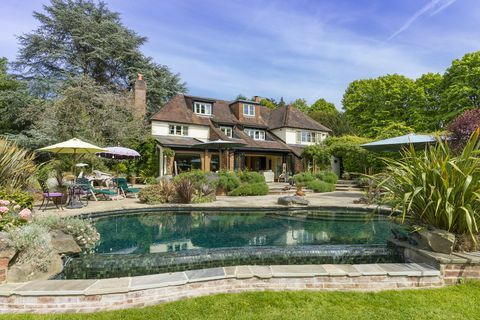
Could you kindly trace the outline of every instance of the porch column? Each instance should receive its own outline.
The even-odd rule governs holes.
[[[209,172],[211,169],[210,165],[211,161],[211,155],[207,149],[206,151],[205,149],[203,158],[202,163],[203,170],[206,172]]]
[[[163,177],[164,175],[164,159],[163,148],[158,146],[157,147],[159,151],[159,177]]]

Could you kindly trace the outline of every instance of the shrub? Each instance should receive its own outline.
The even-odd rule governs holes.
[[[54,253],[50,241],[50,235],[46,227],[36,224],[29,224],[21,227],[9,229],[8,233],[9,245],[18,251],[17,260],[19,263],[32,265],[34,269],[43,271],[47,270],[53,258]]]
[[[306,186],[307,188],[312,190],[317,193],[327,192],[331,192],[335,190],[335,186],[334,184],[318,180],[314,180],[306,183]]]
[[[1,188],[0,189],[0,199],[4,200],[8,200],[18,205],[22,208],[32,208],[34,200],[33,195],[27,192],[18,191],[18,190],[7,191],[7,189]]]
[[[239,171],[237,174],[241,182],[246,183],[258,183],[265,182],[265,178],[262,173],[247,171]]]
[[[480,214],[480,179],[479,136],[480,130],[476,130],[460,154],[456,156],[450,151],[448,143],[439,138],[436,146],[431,146],[421,152],[410,149],[402,152],[401,160],[385,159],[386,167],[386,179],[375,177],[378,181],[379,185],[387,191],[383,201],[396,209],[402,209],[404,219],[408,217],[417,223],[442,229],[461,235],[469,234],[473,240],[479,232]]]
[[[191,203],[194,195],[195,193],[195,186],[193,181],[187,176],[182,176],[175,180],[175,188],[177,196],[177,199],[179,203]]]
[[[27,150],[17,147],[15,143],[0,139],[0,186],[9,189],[24,189],[31,185],[31,178],[34,174],[37,168],[34,162],[34,155],[28,152]]]
[[[151,177],[153,176],[145,178],[144,182],[146,183],[144,184],[154,185],[152,184],[157,184],[158,182],[156,177]]]
[[[167,201],[166,200],[163,194],[163,189],[161,185],[159,184],[154,184],[156,185],[145,186],[147,187],[141,189],[138,195],[138,197],[141,203],[152,204],[164,203]]]
[[[239,186],[241,182],[240,178],[237,176],[235,172],[229,171],[220,171],[218,175],[217,187],[223,189],[228,192],[231,191]]]
[[[460,151],[465,146],[468,141],[470,137],[480,126],[480,109],[475,109],[467,111],[453,120],[449,125],[447,129],[451,132],[451,137],[453,138],[452,145],[456,151]]]
[[[49,216],[36,219],[31,223],[44,227],[47,231],[56,230],[60,230],[67,234],[71,235],[75,240],[80,247],[86,250],[92,250],[100,239],[100,235],[92,224],[90,220],[75,218],[63,218],[56,216]]]
[[[229,196],[246,196],[263,195],[267,195],[269,191],[267,184],[264,182],[258,182],[256,183],[246,184],[242,184],[242,185],[236,188],[229,193]]]
[[[302,172],[297,174],[293,177],[296,184],[304,184],[307,182],[312,181],[316,178],[309,172]]]
[[[330,171],[323,171],[316,174],[315,177],[320,180],[328,183],[335,184],[338,182],[338,177],[334,172]]]
[[[207,173],[202,171],[203,170],[190,170],[192,171],[184,172],[174,177],[174,182],[178,181],[184,178],[185,178],[191,181],[195,187],[196,188],[200,187],[202,185],[207,183]]]

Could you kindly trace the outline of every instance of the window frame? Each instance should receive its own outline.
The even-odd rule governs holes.
[[[248,136],[254,140],[258,141],[262,141],[266,140],[266,130],[256,129],[245,128],[244,131]]]
[[[194,103],[193,110],[195,114],[205,116],[211,116],[212,114],[212,107],[213,109],[212,103],[195,101]],[[203,113],[202,111],[203,108]]]
[[[320,143],[321,135],[321,133],[313,132],[315,131],[303,130],[298,130],[296,133],[296,142],[301,144],[306,143]]]
[[[243,115],[249,117],[255,117],[255,105],[251,104],[244,103],[242,104],[243,108]]]
[[[169,135],[178,136],[188,136],[188,126],[179,124],[169,124]]]
[[[233,128],[228,126],[220,126],[220,129],[227,137],[232,138],[233,136]],[[229,132],[229,134],[226,133]]]

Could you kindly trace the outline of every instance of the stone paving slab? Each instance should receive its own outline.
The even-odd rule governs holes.
[[[467,263],[480,263],[480,252],[464,253],[462,253],[456,252],[452,254],[461,258],[466,259]]]
[[[39,281],[33,281],[26,284],[14,290],[14,293],[20,295],[80,295],[84,294],[85,290],[99,280],[41,280]]]
[[[271,267],[273,277],[304,277],[323,276],[328,275],[328,273],[323,266],[319,265],[275,265]]]
[[[387,275],[387,272],[383,269],[377,264],[356,264],[352,266],[362,275],[367,276],[378,276]]]
[[[189,281],[185,273],[186,272],[177,272],[173,273],[170,273],[151,275],[133,277],[130,286],[131,290],[139,290],[179,285],[185,284]]]
[[[254,266],[250,266],[250,269],[254,276],[260,278],[271,278],[272,276],[272,271],[270,266],[263,266],[258,265]]]
[[[10,296],[16,289],[25,285],[27,283],[6,283],[1,285],[0,286],[0,296]]]
[[[216,268],[210,268],[206,269],[194,270],[185,271],[185,273],[188,279],[188,282],[193,282],[204,281],[221,279],[225,278],[226,274],[225,273],[224,268],[220,267]]]
[[[253,277],[253,274],[249,266],[237,266],[235,272],[235,274],[236,278],[240,279],[251,278]]]
[[[230,267],[225,267],[223,268],[225,273],[226,278],[234,278],[236,274],[236,267],[234,266],[228,266]]]
[[[132,278],[130,277],[123,277],[121,278],[117,278],[103,279],[99,280],[85,290],[85,295],[93,295],[111,293],[124,293],[130,291],[130,285]]]
[[[387,272],[388,275],[393,276],[427,276],[432,275],[436,276],[440,275],[440,271],[434,269],[430,267],[425,264],[422,265],[414,263],[408,263],[404,264],[400,263],[387,263],[385,264],[379,264],[380,267]]]

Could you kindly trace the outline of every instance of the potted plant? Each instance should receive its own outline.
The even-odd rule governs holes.
[[[298,196],[304,196],[305,194],[305,192],[303,190],[303,185],[301,184],[297,184],[296,187],[296,191],[295,195]]]

